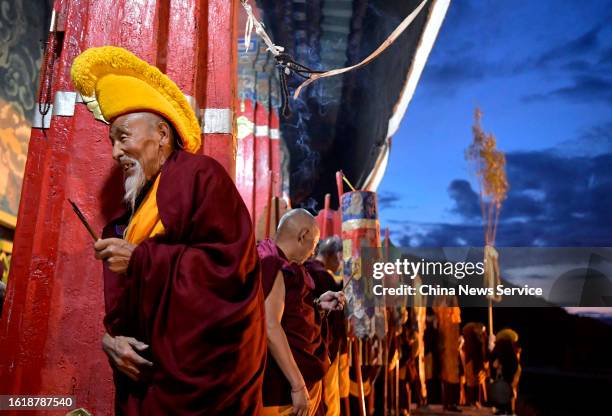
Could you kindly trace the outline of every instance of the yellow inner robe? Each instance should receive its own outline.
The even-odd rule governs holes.
[[[156,195],[161,175],[162,174],[158,174],[153,185],[140,205],[132,217],[126,230],[124,235],[124,239],[132,244],[138,245],[143,241],[156,235],[161,234],[165,231],[164,227],[160,218],[156,199]]]

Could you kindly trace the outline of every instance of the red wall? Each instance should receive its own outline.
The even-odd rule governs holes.
[[[117,209],[122,196],[121,175],[111,158],[107,126],[95,121],[83,104],[77,104],[73,117],[54,116],[45,136],[40,129],[32,129],[17,225],[7,296],[0,325],[0,394],[76,395],[77,405],[97,415],[112,414],[112,383],[109,365],[100,347],[102,334],[103,300],[101,264],[93,258],[92,241],[67,204],[66,198],[75,199],[96,230],[100,230]],[[53,77],[53,91],[74,91],[69,75],[70,66],[75,56],[88,47],[107,45],[123,46],[168,73],[186,93],[195,97],[200,108],[234,109],[236,78],[235,23],[237,0],[115,0],[56,0],[54,8],[60,13],[60,28],[65,30],[62,52]],[[218,159],[233,176],[235,169],[234,135],[230,133],[205,134],[203,151]]]

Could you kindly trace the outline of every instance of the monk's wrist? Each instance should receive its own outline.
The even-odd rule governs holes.
[[[293,377],[289,380],[292,392],[298,392],[302,390],[306,386],[305,381],[301,375],[302,374],[294,374],[294,377]]]
[[[296,388],[292,387],[291,391],[292,393],[296,393],[301,391],[306,388],[306,386],[304,382],[300,387]]]

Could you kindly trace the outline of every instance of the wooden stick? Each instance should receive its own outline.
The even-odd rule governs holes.
[[[362,360],[361,340],[359,340],[355,337],[353,340],[354,351],[353,356],[353,363],[355,367],[356,382],[358,387],[357,391],[358,395],[359,411],[360,416],[366,416],[365,401],[363,386],[363,381],[361,368]]]
[[[389,365],[390,335],[385,333],[383,348],[384,348],[384,390],[383,394],[384,398],[384,407],[383,414],[388,414],[389,388]],[[385,238],[384,242],[385,252],[385,261],[389,261],[390,256],[389,249],[389,227],[386,227],[385,232]],[[384,308],[386,322],[389,326],[386,304],[386,297],[383,292],[383,296],[385,300],[385,310]],[[393,389],[391,389],[391,394],[393,397]],[[384,280],[383,285],[384,287]]]
[[[492,337],[493,335],[493,310],[492,301],[490,298],[488,301],[488,327],[489,337]]]
[[[330,207],[330,202],[331,196],[329,193],[325,195],[325,201],[323,211],[323,223],[321,233],[321,239],[324,239],[328,237],[327,231],[328,227],[328,214]]]
[[[330,209],[331,201],[331,194],[328,193],[325,195],[324,208],[328,210]]]
[[[399,398],[400,400],[399,393],[399,358],[398,359],[396,364],[395,362],[395,414],[399,416]],[[397,352],[398,356],[399,357],[399,340],[397,334],[395,336],[395,351]]]
[[[383,381],[384,385],[383,394],[383,415],[388,415],[388,403],[389,389],[388,376],[389,356],[388,337],[385,333],[384,342],[385,343],[381,343],[383,348],[383,357],[384,361],[383,366]]]
[[[72,206],[72,208],[75,213],[81,222],[85,227],[94,240],[94,242],[98,240],[99,239],[96,233],[95,233],[83,214],[76,204],[72,200],[68,199],[69,202]]]
[[[385,259],[388,263],[389,262],[390,256],[390,230],[388,226],[385,229],[385,238],[384,242],[385,252]]]
[[[343,179],[343,174],[341,171],[337,171],[336,174],[336,180],[338,195],[339,207],[338,209],[340,213],[342,209],[342,196],[344,192],[343,191],[343,182],[342,177]]]
[[[357,191],[356,190],[355,188],[346,177],[342,172],[342,178],[346,184],[350,187],[353,192]]]
[[[342,289],[343,292],[348,286],[353,279],[354,277],[354,275],[351,275],[351,277],[349,279],[344,285]]]
[[[398,335],[394,332],[395,350],[398,355],[398,360],[395,364],[394,372],[395,378],[395,383],[394,381],[395,386],[394,391],[395,389],[395,410],[394,414],[399,415],[400,391],[399,365],[399,342]]]

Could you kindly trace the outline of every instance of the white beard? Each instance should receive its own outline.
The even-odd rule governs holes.
[[[130,207],[133,213],[135,208],[136,200],[146,183],[146,177],[143,169],[141,165],[138,160],[125,156],[121,160],[128,160],[134,164],[134,172],[129,176],[125,178],[124,187],[125,188],[124,201]]]

